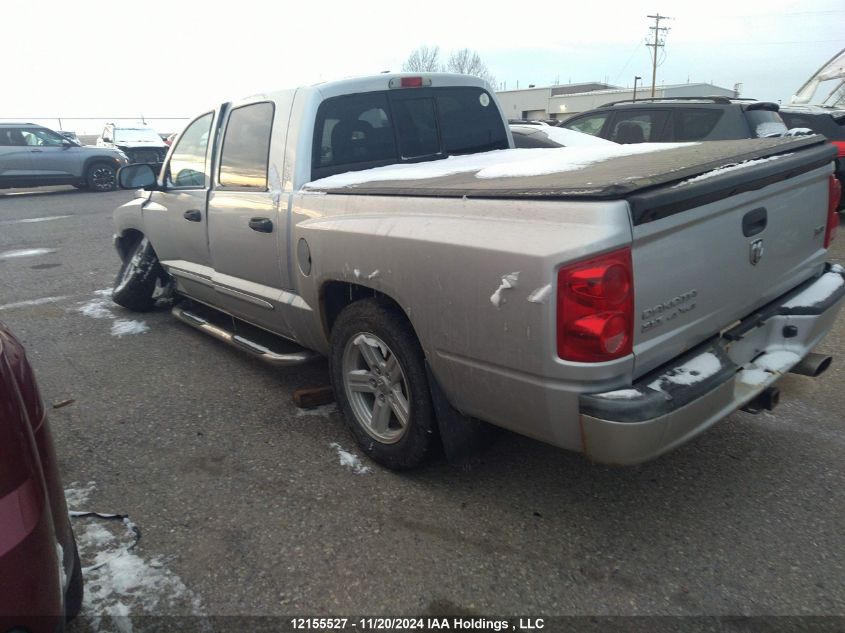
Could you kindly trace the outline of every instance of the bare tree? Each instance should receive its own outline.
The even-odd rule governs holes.
[[[439,60],[439,46],[427,47],[429,46],[421,46],[411,52],[408,58],[403,64],[402,69],[405,72],[438,72],[443,70]]]
[[[495,85],[495,77],[491,74],[478,53],[467,48],[465,48],[451,54],[446,64],[446,70],[451,72],[476,76],[486,80],[490,85]]]

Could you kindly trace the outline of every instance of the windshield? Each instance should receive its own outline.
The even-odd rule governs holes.
[[[149,128],[115,128],[115,142],[153,142],[162,143],[161,137],[153,130]]]

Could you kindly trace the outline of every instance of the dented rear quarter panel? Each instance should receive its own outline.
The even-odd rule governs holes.
[[[332,280],[353,283],[381,292],[395,300],[411,321],[433,371],[453,405],[465,413],[559,445],[578,449],[578,392],[616,386],[631,378],[631,357],[607,363],[585,364],[560,361],[556,354],[555,303],[556,270],[560,265],[623,247],[632,241],[628,205],[623,201],[597,202],[424,198],[301,193],[294,196],[292,207],[292,253],[301,238],[309,242],[313,269],[308,277],[294,265],[295,284],[307,304],[319,306],[321,289]],[[503,277],[517,277],[511,288],[503,287]],[[326,353],[327,340],[314,347]]]

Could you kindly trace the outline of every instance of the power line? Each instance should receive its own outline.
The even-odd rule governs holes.
[[[614,83],[618,83],[619,79],[628,67],[633,58],[636,54],[638,50],[642,50],[639,48],[641,45],[641,41],[637,41],[628,59],[622,69],[618,73],[614,79]]]
[[[781,12],[766,14],[719,14],[719,19],[728,18],[779,18],[783,16],[810,15],[825,15],[845,13],[845,10],[826,10],[822,11],[807,11],[785,12]]]
[[[805,44],[828,43],[836,42],[845,43],[845,38],[837,38],[839,39],[821,40],[806,40],[784,41],[780,41],[758,42],[754,41],[748,42],[719,42],[719,46],[746,46],[769,45],[792,44]]]

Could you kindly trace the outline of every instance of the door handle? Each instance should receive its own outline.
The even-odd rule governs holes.
[[[746,237],[751,237],[760,233],[767,227],[767,210],[764,206],[745,213],[742,222],[743,235]]]
[[[251,229],[258,232],[267,233],[271,233],[273,230],[273,224],[271,220],[267,218],[260,218],[256,217],[250,219],[248,224]]]
[[[193,222],[200,222],[202,219],[202,214],[200,210],[188,210],[183,213],[183,217],[187,220]]]

